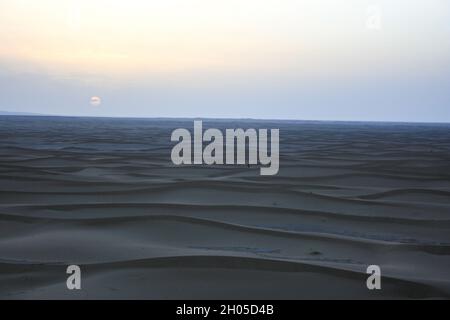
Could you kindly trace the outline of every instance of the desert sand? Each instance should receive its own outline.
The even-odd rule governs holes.
[[[41,117],[28,116],[0,116],[0,299],[357,299],[450,298],[450,124],[432,124],[231,120],[203,120],[204,127],[229,128],[280,128],[280,170],[277,176],[260,176],[258,166],[175,166],[170,160],[170,132],[177,128],[192,128],[192,120]],[[366,268],[374,263],[382,269],[382,290],[368,290],[366,286]],[[66,268],[72,264],[80,265],[82,272],[82,290],[68,290]]]

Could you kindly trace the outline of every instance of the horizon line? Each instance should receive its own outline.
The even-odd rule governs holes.
[[[234,120],[257,121],[279,121],[286,122],[290,121],[295,122],[344,122],[367,123],[375,123],[420,124],[440,124],[449,125],[450,122],[426,121],[389,120],[343,120],[321,119],[297,119],[275,118],[260,118],[242,117],[238,118],[224,117],[208,117],[190,116],[183,117],[159,116],[146,116],[142,117],[136,116],[107,116],[85,115],[69,115],[47,114],[43,114],[27,112],[15,112],[3,110],[0,110],[0,116],[35,117],[57,117],[64,118],[62,117],[75,118],[91,118],[132,119],[177,120]]]

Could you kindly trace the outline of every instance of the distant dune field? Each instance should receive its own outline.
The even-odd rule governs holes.
[[[280,171],[276,176],[260,176],[258,166],[174,166],[170,158],[171,147],[170,134],[175,128],[192,128],[193,120],[173,120],[0,116],[0,299],[97,299],[101,298],[174,299],[282,299],[320,298],[343,299],[450,298],[450,124],[362,123],[235,120],[203,120],[204,127],[227,128],[280,128]],[[82,268],[82,291],[69,291],[66,287],[66,267],[72,263]],[[366,268],[374,263],[382,269],[382,290],[368,290]]]

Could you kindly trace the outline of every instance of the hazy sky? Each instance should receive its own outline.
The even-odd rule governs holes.
[[[161,117],[240,117],[293,119],[425,121],[450,122],[450,0],[387,0],[383,1],[349,0],[131,0],[124,1],[114,0],[0,0],[0,110],[57,114],[63,115]]]

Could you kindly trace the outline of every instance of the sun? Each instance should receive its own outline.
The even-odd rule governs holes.
[[[92,96],[90,99],[90,104],[93,106],[100,106],[101,104],[101,98],[97,96]]]

